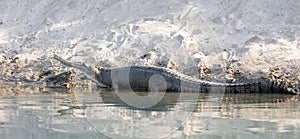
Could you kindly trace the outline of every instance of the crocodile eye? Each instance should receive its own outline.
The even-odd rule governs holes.
[[[98,67],[98,70],[101,72],[108,70],[102,67]]]

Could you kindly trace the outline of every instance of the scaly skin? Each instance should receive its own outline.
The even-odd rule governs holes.
[[[237,93],[291,93],[283,87],[275,84],[271,82],[261,80],[249,81],[242,83],[226,83],[214,82],[197,79],[191,77],[175,71],[166,68],[149,66],[135,66],[118,68],[110,69],[104,69],[102,68],[96,71],[89,67],[84,64],[77,64],[69,62],[56,55],[53,58],[59,61],[63,64],[67,66],[75,68],[79,70],[84,73],[87,77],[97,83],[103,87],[108,87],[112,88],[116,90],[126,90],[130,89],[134,91],[159,91],[182,92],[197,92],[208,93],[212,92]]]

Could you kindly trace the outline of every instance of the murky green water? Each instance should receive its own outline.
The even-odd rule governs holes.
[[[37,87],[2,87],[0,91],[0,137],[10,139],[30,138],[35,139],[57,139],[62,138],[83,139],[110,138],[135,138],[139,137],[148,138],[156,138],[160,137],[171,138],[248,138],[298,138],[300,135],[300,103],[297,96],[289,95],[251,94],[228,94],[222,95],[200,94],[195,97],[195,94],[183,93],[181,95],[174,93],[165,94],[164,98],[156,105],[150,108],[139,108],[133,107],[123,102],[116,93],[106,90],[96,90],[74,89],[73,90],[41,88]],[[123,93],[126,95],[130,98],[130,94]]]

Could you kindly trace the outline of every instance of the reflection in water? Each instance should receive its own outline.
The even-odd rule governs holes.
[[[237,138],[241,136],[249,138],[259,137],[270,138],[276,137],[285,138],[297,138],[300,134],[300,103],[297,96],[277,94],[225,94],[221,102],[207,102],[208,94],[200,94],[196,103],[188,98],[179,100],[179,93],[167,93],[160,103],[149,109],[137,109],[128,105],[120,100],[117,94],[108,90],[101,89],[95,90],[73,89],[75,90],[54,89],[30,86],[31,87],[6,87],[0,88],[0,136],[8,138],[85,138],[109,138],[105,136],[117,137],[121,135],[129,137],[142,137],[146,136],[151,137],[150,130],[155,132],[157,136],[164,136],[171,131],[168,137],[175,138],[197,138],[202,137],[217,138],[221,137],[226,138]],[[179,105],[195,103],[196,107],[183,124],[179,121],[170,122],[166,120],[160,120],[176,109],[178,116],[188,111],[186,107],[190,105]],[[168,117],[171,121],[177,119],[173,117]],[[183,95],[190,96],[189,92]],[[148,125],[145,129],[141,127]]]

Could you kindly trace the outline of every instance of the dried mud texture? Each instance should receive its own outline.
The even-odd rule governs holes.
[[[34,86],[39,85],[50,87],[60,87],[67,88],[79,86],[80,87],[86,87],[90,86],[94,84],[81,74],[77,71],[64,68],[58,66],[53,64],[49,61],[50,62],[35,61],[31,61],[23,60],[17,57],[3,57],[0,62],[1,63],[0,68],[1,74],[0,79],[0,83],[3,84],[29,85],[30,84]],[[46,62],[49,65],[45,65]]]
[[[48,70],[47,68],[51,66],[52,64],[46,61],[38,60],[40,61],[32,60],[22,59],[16,56],[9,57],[5,56],[1,56],[3,57],[0,60],[1,65],[0,66],[0,80],[8,82],[29,82],[40,83],[43,79],[43,70]]]
[[[288,90],[299,94],[300,92],[300,74],[299,69],[300,67],[296,67],[296,69],[294,70],[283,68],[270,68],[268,73],[268,78],[270,78],[270,80],[275,82],[275,83],[284,85],[284,87],[288,89]]]

